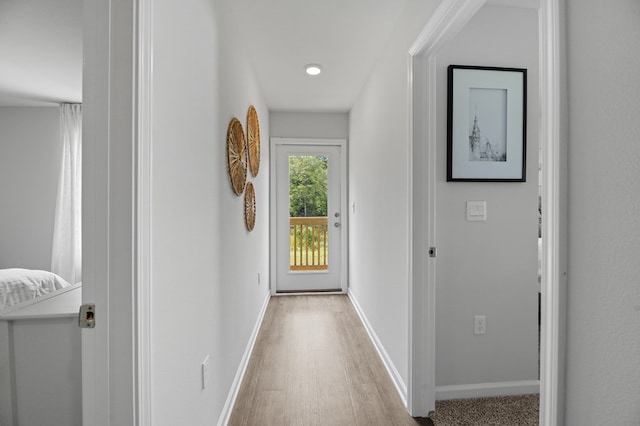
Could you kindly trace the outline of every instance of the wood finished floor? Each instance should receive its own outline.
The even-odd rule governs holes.
[[[273,297],[270,301],[228,425],[294,425],[298,426],[319,425],[433,425],[429,419],[415,419],[409,416],[395,388],[348,297],[343,295],[314,296]]]

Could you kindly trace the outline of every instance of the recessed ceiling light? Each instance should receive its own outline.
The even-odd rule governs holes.
[[[305,70],[308,75],[315,76],[319,75],[322,71],[322,69],[321,65],[317,64],[308,64],[304,66]]]

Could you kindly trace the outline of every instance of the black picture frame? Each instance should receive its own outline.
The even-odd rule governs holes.
[[[527,95],[527,70],[523,68],[510,68],[463,65],[448,65],[447,141],[447,182],[526,182],[526,117]]]

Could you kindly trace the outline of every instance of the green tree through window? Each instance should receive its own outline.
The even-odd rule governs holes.
[[[289,163],[290,195],[290,217],[322,217],[327,216],[327,187],[328,183],[327,170],[328,160],[327,156],[289,156]]]

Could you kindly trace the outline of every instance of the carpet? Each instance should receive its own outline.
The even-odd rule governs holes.
[[[431,418],[435,426],[537,426],[539,418],[539,395],[526,395],[468,399],[437,401],[435,413]]]

